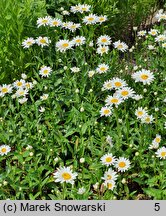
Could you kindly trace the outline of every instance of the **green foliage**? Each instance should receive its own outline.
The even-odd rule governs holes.
[[[34,25],[37,17],[42,16],[46,14],[45,7],[45,2],[40,0],[11,0],[5,1],[7,0],[0,0],[0,12],[1,10],[0,17],[1,21],[0,26],[0,38],[1,36],[0,45],[0,83],[5,82],[9,83],[14,78],[19,77],[21,73],[27,71],[27,63],[31,62],[32,57],[31,54],[25,56],[21,46],[20,46],[24,38],[30,36],[35,36],[35,32]]]

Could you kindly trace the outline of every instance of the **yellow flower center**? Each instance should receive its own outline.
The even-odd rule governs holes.
[[[122,49],[123,47],[122,43],[121,45],[120,43],[117,47],[117,48]]]
[[[5,87],[6,88],[2,88],[1,92],[2,90],[2,93],[7,93],[8,91],[9,90]]]
[[[26,87],[29,88],[30,88],[30,84],[28,83],[26,83]]]
[[[165,40],[165,37],[161,37],[160,36],[159,41],[161,41]]]
[[[158,136],[156,139],[155,137],[155,140],[158,144],[161,140]]]
[[[53,24],[55,26],[59,25],[58,24],[58,22],[57,21],[53,21],[52,25]]]
[[[150,118],[148,117],[147,116],[145,120],[148,124],[150,122]]]
[[[48,74],[48,70],[44,70],[43,72],[44,74]]]
[[[104,160],[107,160],[105,161],[109,163],[112,162],[112,157],[108,157]]]
[[[106,87],[107,86],[109,88],[113,87],[112,86],[111,83],[107,83]]]
[[[141,74],[141,79],[146,80],[147,80],[149,76],[145,74],[143,74],[142,76]]]
[[[101,71],[105,71],[107,69],[105,67],[101,67],[100,69]]]
[[[24,91],[20,91],[19,93],[20,95],[24,95]]]
[[[62,43],[62,47],[66,48],[70,45],[68,43],[64,43],[63,45]]]
[[[114,83],[116,87],[121,87],[122,85],[122,83],[120,82],[116,82]]]
[[[28,40],[27,45],[31,45],[32,43],[33,42],[29,41]]]
[[[112,183],[108,183],[107,185],[108,189],[110,189],[114,186],[113,185]]]
[[[2,148],[1,151],[2,153],[6,153],[7,149],[6,148]]]
[[[81,41],[81,39],[76,39],[76,43],[80,43]]]
[[[88,20],[89,21],[93,21],[95,19],[93,17],[89,17]]]
[[[166,156],[166,152],[161,152],[161,156],[164,157]]]
[[[120,168],[124,168],[126,165],[126,163],[122,161],[123,162],[119,162],[119,166]]]
[[[129,93],[129,92],[125,90],[121,92],[122,97],[123,96],[127,96]]]
[[[22,82],[17,82],[17,86],[22,86]]]
[[[104,21],[104,19],[105,18],[101,17],[100,16],[99,21]]]
[[[104,109],[104,113],[105,115],[110,113],[110,110],[106,109],[105,111]]]
[[[42,20],[43,25],[44,24],[49,22],[47,21],[49,20],[46,19]]]
[[[101,40],[103,43],[107,42],[107,39],[106,38],[102,38]]]
[[[154,31],[151,32],[152,35],[156,35],[156,32]]]
[[[111,103],[118,103],[119,100],[116,98],[112,98],[111,101]]]
[[[71,28],[74,29],[76,28],[76,25],[72,25]]]
[[[101,52],[106,52],[106,48],[101,48]]]
[[[112,178],[112,176],[108,174],[107,176],[107,180],[111,180]]]
[[[46,41],[43,37],[41,40],[40,38],[40,43],[43,44],[47,43],[46,42]]]
[[[138,116],[142,116],[143,115],[143,111],[138,111],[138,114],[137,112]]]
[[[87,11],[87,8],[85,7],[81,9],[83,10],[81,11]]]
[[[62,175],[63,179],[66,180],[70,180],[72,177],[70,173],[64,172]]]

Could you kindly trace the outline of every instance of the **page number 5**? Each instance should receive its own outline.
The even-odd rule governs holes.
[[[159,211],[160,209],[160,203],[155,203],[154,209],[155,211]]]

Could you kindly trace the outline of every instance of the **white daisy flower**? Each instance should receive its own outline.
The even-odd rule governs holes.
[[[163,20],[166,20],[166,14],[162,12],[164,11],[163,10],[159,10],[159,11],[156,15],[155,17],[158,21],[159,22]]]
[[[112,168],[109,168],[108,171],[107,170],[104,174],[104,175],[105,176],[100,178],[106,181],[110,181],[111,180],[115,181],[117,178],[117,171],[116,173],[113,169],[112,171]]]
[[[79,4],[75,6],[71,6],[70,10],[72,13],[76,13],[81,11],[81,4]]]
[[[10,146],[6,145],[1,145],[0,148],[0,154],[1,156],[6,155],[11,151],[11,150]]]
[[[73,22],[63,22],[62,25],[63,28],[68,29],[69,25],[73,24],[71,23]]]
[[[133,100],[134,98],[137,102],[138,101],[144,97],[141,95],[136,94],[136,95],[133,96]]]
[[[0,86],[0,93],[2,98],[5,94],[13,92],[12,91],[12,87],[9,83],[8,85],[6,84],[2,84],[4,85]]]
[[[138,107],[135,112],[135,114],[137,117],[137,119],[141,119],[147,115],[147,111],[141,107]]]
[[[128,49],[128,45],[126,43],[122,42],[120,40],[113,43],[113,44],[115,48],[123,52],[127,50]]]
[[[119,89],[124,87],[128,85],[127,84],[126,81],[119,78],[113,78],[112,81],[113,86],[115,89]]]
[[[26,89],[32,89],[34,86],[35,85],[31,82],[26,82],[24,86]]]
[[[160,35],[158,35],[155,39],[156,42],[161,42],[166,41],[166,35],[162,34]]]
[[[100,74],[104,73],[108,71],[109,67],[108,65],[103,63],[103,64],[98,65],[97,69],[96,67],[96,72]]]
[[[50,21],[50,26],[53,27],[58,27],[62,25],[62,21],[60,19],[56,18],[52,19]]]
[[[101,160],[101,162],[102,164],[107,166],[115,164],[116,160],[116,158],[111,154],[113,153],[110,153],[103,155],[100,160]]]
[[[156,154],[156,157],[159,157],[161,159],[166,159],[166,147],[162,146],[164,147],[159,148],[155,154]]]
[[[40,96],[40,98],[42,101],[47,100],[49,95],[47,94],[42,94],[44,95]]]
[[[13,84],[13,86],[17,89],[26,87],[25,86],[25,80],[23,79],[19,80],[16,80]]]
[[[104,53],[108,54],[109,48],[108,46],[100,46],[98,47],[96,52],[102,56]]]
[[[90,77],[90,78],[94,76],[95,72],[95,71],[92,70],[88,72],[88,77]]]
[[[69,69],[74,73],[78,73],[80,70],[81,69],[77,67],[73,67]]]
[[[61,40],[56,43],[56,47],[58,51],[63,52],[69,49],[71,49],[73,45],[74,45],[72,41],[66,40]]]
[[[29,38],[28,38],[22,42],[23,49],[24,48],[28,48],[34,44],[35,44],[35,40],[31,37]]]
[[[103,16],[98,16],[97,18],[97,22],[101,24],[106,21],[108,20],[106,19],[108,19],[106,15],[101,15]]]
[[[143,69],[139,71],[138,71],[133,74],[132,73],[132,77],[135,81],[136,82],[142,82],[144,85],[147,84],[149,85],[154,79],[154,76],[152,72],[149,71],[151,70],[147,70]]]
[[[153,123],[154,117],[151,115],[147,115],[149,114],[145,115],[142,119],[141,117],[141,122],[144,123],[149,124]]]
[[[151,29],[148,33],[153,36],[156,36],[158,34],[158,30],[156,29]]]
[[[47,77],[51,74],[52,70],[51,67],[45,66],[44,65],[40,68],[39,73],[42,77]]]
[[[123,157],[120,157],[116,162],[115,166],[118,170],[119,171],[124,172],[130,168],[130,161],[127,159]]]
[[[37,27],[44,26],[48,26],[50,24],[51,18],[50,16],[45,16],[47,17],[39,18],[38,17],[37,23]]]
[[[113,190],[115,187],[115,181],[111,180],[107,181],[105,181],[104,183],[104,187],[105,185],[109,190]]]
[[[112,90],[114,88],[112,80],[108,80],[106,81],[105,81],[103,85],[102,90]]]
[[[156,135],[155,139],[151,142],[155,143],[159,143],[158,144],[161,142],[161,135],[157,134]]]
[[[78,46],[85,44],[85,42],[86,38],[82,36],[77,36],[73,38],[72,41],[73,45]]]
[[[102,107],[100,111],[100,116],[106,116],[106,117],[111,115],[112,113],[111,108],[109,107]]]
[[[73,32],[74,32],[81,27],[81,24],[77,23],[78,24],[71,22],[70,22],[67,28]]]
[[[73,173],[70,167],[61,167],[57,169],[53,175],[55,179],[55,182],[65,183],[63,182],[69,183],[73,185],[74,184],[74,180],[75,180],[78,174],[75,172]]]
[[[92,24],[96,24],[96,23],[98,20],[96,15],[95,14],[91,14],[89,15],[84,17],[83,19],[83,23],[87,24],[85,25]]]
[[[137,36],[142,37],[140,36],[145,36],[146,35],[146,31],[144,30],[137,32]]]
[[[36,38],[36,43],[39,45],[37,46],[45,47],[43,46],[48,46],[51,42],[51,41],[48,37],[44,37],[38,36],[40,37]]]
[[[111,96],[107,96],[106,101],[105,99],[106,105],[107,106],[111,106],[115,105],[116,107],[123,102],[123,99],[118,95],[115,95]]]
[[[110,45],[111,43],[111,37],[110,37],[107,35],[101,35],[97,40],[97,45]]]
[[[81,195],[85,193],[86,191],[87,190],[83,187],[81,187],[80,189],[79,187],[77,194]]]
[[[90,5],[84,4],[82,5],[80,5],[80,10],[79,11],[80,13],[89,12],[91,7]]]
[[[26,89],[20,88],[16,91],[15,96],[17,97],[21,97],[21,96],[25,97],[28,93],[28,90]]]
[[[120,97],[124,98],[122,99],[132,98],[135,92],[134,91],[134,90],[129,87],[125,87],[124,88],[117,90],[117,92],[116,93],[120,95]]]
[[[24,97],[20,99],[17,101],[21,104],[25,104],[23,103],[27,102],[28,98]]]

